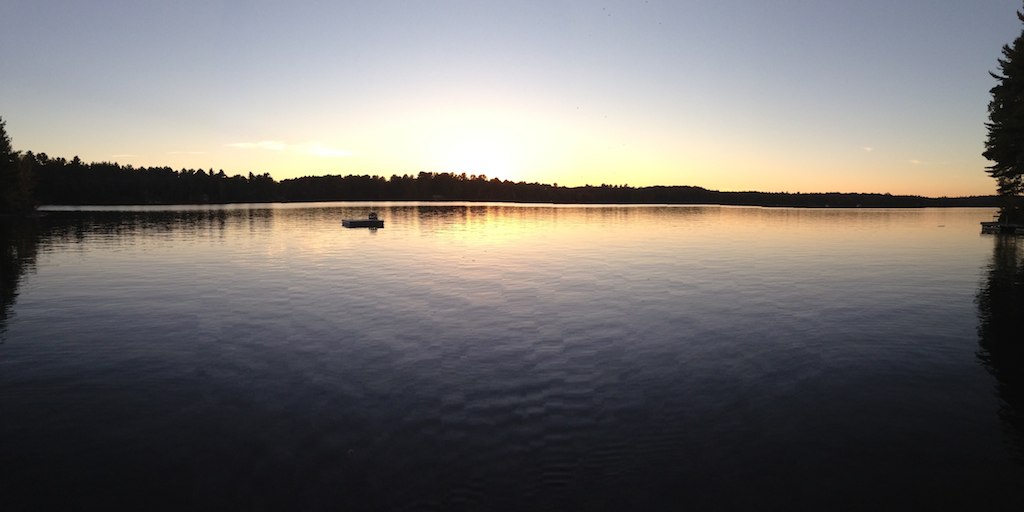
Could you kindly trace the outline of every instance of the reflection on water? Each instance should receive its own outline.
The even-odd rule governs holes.
[[[346,510],[703,509],[818,509],[896,506],[986,508],[1020,502],[1022,471],[1005,450],[991,377],[977,363],[977,348],[1000,382],[1014,382],[1017,358],[1008,356],[1010,313],[1000,283],[1020,265],[977,231],[989,210],[824,210],[643,206],[566,206],[487,204],[328,203],[210,207],[51,209],[26,233],[4,235],[6,343],[0,347],[0,464],[3,509],[175,508]],[[342,228],[341,218],[360,218],[376,210],[387,225],[376,232]]]
[[[1005,424],[1018,460],[1024,463],[1024,334],[1021,323],[1024,318],[1024,260],[1021,246],[1022,240],[1015,236],[995,236],[992,260],[984,283],[978,294],[980,347],[978,358],[996,379],[996,387],[1001,403],[999,414]]]
[[[23,276],[34,264],[36,253],[34,222],[30,220],[18,220],[6,218],[0,218],[0,344],[4,339],[4,333],[8,316],[11,312],[18,294],[18,287]]]

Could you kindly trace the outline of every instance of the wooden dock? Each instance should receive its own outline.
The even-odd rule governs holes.
[[[996,221],[989,221],[987,222],[981,222],[982,229],[982,233],[995,234],[1024,234],[1024,224],[1003,223]]]
[[[351,228],[384,228],[384,221],[380,220],[376,212],[369,212],[367,219],[344,219],[342,222],[344,227]]]
[[[384,221],[375,219],[344,219],[342,222],[343,226],[349,228],[384,228]]]

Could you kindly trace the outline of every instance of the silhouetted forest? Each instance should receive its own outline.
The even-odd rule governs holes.
[[[500,201],[505,202],[707,204],[818,207],[916,207],[939,206],[998,206],[994,196],[935,198],[881,194],[722,192],[687,186],[632,187],[625,185],[609,185],[570,187],[536,183],[516,182],[467,174],[433,173],[385,177],[365,175],[340,175],[312,176],[276,181],[269,174],[228,176],[224,171],[193,169],[174,170],[168,167],[132,167],[109,162],[84,163],[77,156],[71,160],[27,152],[23,158],[30,159],[35,179],[34,193],[36,204],[80,204],[84,205],[330,201],[382,200],[393,201]]]
[[[31,211],[35,205],[32,190],[33,181],[32,166],[34,159],[13,150],[10,137],[6,134],[5,121],[0,117],[0,215],[15,212],[22,212]]]
[[[200,204],[207,203],[335,201],[461,201],[620,204],[703,204],[810,207],[917,207],[940,206],[999,206],[996,195],[950,198],[853,193],[720,192],[692,186],[665,186],[637,187],[603,184],[598,186],[566,187],[550,184],[518,182],[465,174],[421,172],[414,176],[329,175],[304,177],[277,181],[267,173],[229,176],[222,170],[185,169],[175,170],[169,167],[135,167],[111,162],[85,163],[76,156],[72,159],[52,158],[44,153],[14,151],[3,121],[0,117],[0,213],[31,211],[36,205]]]

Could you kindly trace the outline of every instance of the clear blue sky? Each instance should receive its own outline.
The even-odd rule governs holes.
[[[816,0],[570,1],[506,2],[464,1],[346,2],[326,1],[105,1],[0,0],[0,111],[16,148],[85,160],[273,174],[277,178],[324,174],[413,174],[423,171],[448,171],[563,184],[695,185],[724,190],[884,192],[935,195],[990,194],[995,188],[982,157],[987,105],[1001,46],[1020,35],[1019,0]]]

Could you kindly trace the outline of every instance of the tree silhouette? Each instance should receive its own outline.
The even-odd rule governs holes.
[[[26,211],[35,207],[32,195],[33,181],[32,173],[36,156],[30,153],[23,155],[13,150],[10,138],[7,133],[4,120],[0,117],[0,213]]]
[[[9,211],[13,209],[14,192],[16,180],[16,174],[18,163],[18,154],[13,151],[11,140],[6,131],[5,122],[0,117],[0,212]]]
[[[992,98],[989,107],[988,135],[983,156],[994,163],[986,170],[997,182],[999,194],[1003,200],[1001,220],[1018,222],[1024,219],[1024,212],[1021,207],[1020,196],[1024,189],[1024,29],[1011,45],[1004,45],[1002,49],[1003,58],[998,59],[999,73],[990,73],[998,82],[991,90]],[[1018,10],[1017,16],[1024,23],[1024,15]]]
[[[385,177],[377,175],[347,175],[307,176],[276,181],[269,173],[226,174],[223,170],[185,169],[175,170],[168,167],[137,167],[110,162],[85,162],[76,155],[70,160],[29,151],[15,152],[0,120],[0,213],[28,211],[37,205],[209,204],[213,203],[331,201],[482,201],[537,203],[631,204],[708,204],[795,207],[884,207],[997,206],[996,196],[950,197],[935,198],[856,193],[721,192],[692,186],[659,186],[637,187],[609,184],[570,187],[532,182],[515,182],[474,174],[442,172],[423,172]],[[1022,189],[1018,174],[1016,189]]]

